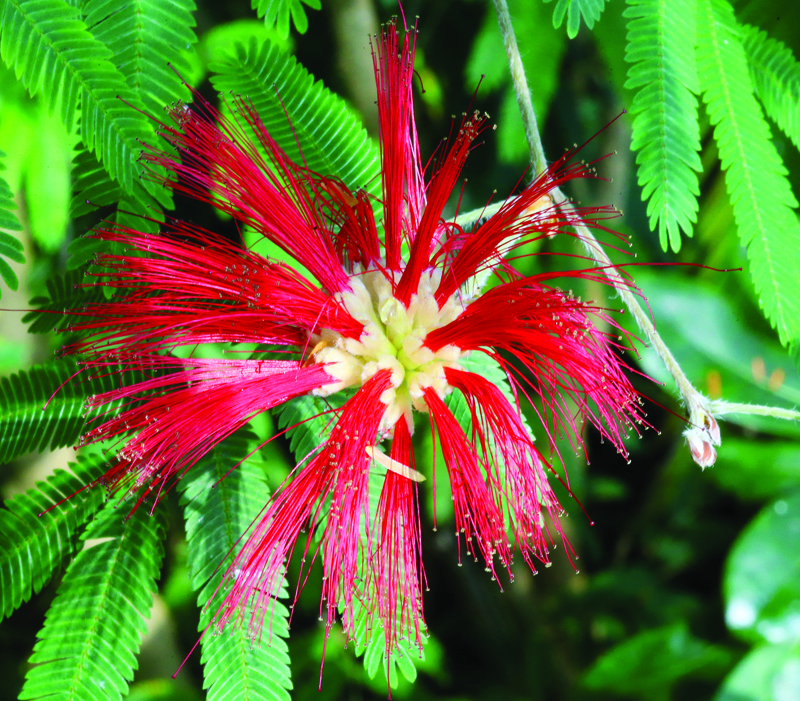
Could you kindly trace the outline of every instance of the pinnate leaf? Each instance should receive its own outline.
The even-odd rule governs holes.
[[[629,7],[623,14],[629,19],[626,60],[630,63],[626,88],[637,90],[631,109],[633,115],[632,148],[637,151],[638,177],[644,201],[649,199],[647,211],[651,228],[658,227],[662,249],[679,250],[681,243],[680,230],[690,237],[697,216],[699,188],[696,172],[701,170],[697,101],[698,84],[695,57],[695,0],[628,0]]]
[[[698,0],[697,49],[698,70],[703,97],[712,123],[742,244],[747,247],[751,275],[763,309],[784,344],[796,344],[800,339],[800,297],[797,293],[797,282],[800,278],[800,228],[794,208],[798,205],[786,177],[787,172],[770,138],[769,129],[754,96],[740,29],[726,0]]]
[[[39,482],[35,488],[6,500],[0,514],[0,615],[5,617],[45,586],[64,559],[74,554],[77,547],[77,530],[101,505],[105,496],[102,489],[81,489],[87,484],[100,477],[105,470],[104,461],[98,455],[81,456],[78,461],[70,465],[70,472],[59,469],[45,481]]]
[[[157,510],[152,516],[145,507],[138,510],[127,520],[124,505],[118,510],[116,501],[110,501],[84,533],[84,548],[67,569],[30,659],[34,666],[29,670],[19,699],[120,699],[127,691],[137,665],[136,658],[153,598],[162,558],[165,523],[163,510]]]
[[[591,30],[603,11],[606,0],[557,0],[553,16],[553,24],[556,28],[560,27],[566,15],[567,21],[567,34],[571,39],[577,36],[582,18],[588,28]],[[545,0],[546,4],[553,0]]]
[[[193,588],[198,591],[198,604],[202,609],[199,629],[204,632],[202,640],[202,661],[204,665],[204,688],[208,690],[208,701],[231,699],[289,701],[288,690],[292,688],[287,645],[285,639],[288,635],[288,610],[283,603],[276,601],[268,619],[272,623],[268,632],[265,628],[262,640],[254,643],[246,626],[228,629],[219,635],[207,629],[224,595],[224,589],[211,598],[244,541],[245,535],[271,496],[253,434],[242,430],[212,449],[179,483],[186,524],[190,575]],[[244,612],[244,621],[250,620],[249,612]]]

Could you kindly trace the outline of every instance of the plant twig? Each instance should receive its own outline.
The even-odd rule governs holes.
[[[789,420],[800,420],[800,411],[779,407],[730,402],[722,400],[710,400],[710,408],[714,415],[719,416],[723,416],[731,414],[740,414],[766,416]]]
[[[494,4],[509,63],[510,70],[521,114],[530,151],[531,161],[535,173],[542,173],[546,168],[546,162],[535,113],[531,99],[523,65],[517,44],[506,0],[494,0]]]

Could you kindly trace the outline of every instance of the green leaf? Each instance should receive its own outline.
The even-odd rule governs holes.
[[[710,476],[723,487],[735,493],[742,500],[762,500],[766,498],[773,498],[794,489],[800,482],[800,444],[792,441],[759,441],[726,437],[713,470],[709,471]]]
[[[56,448],[75,444],[83,431],[87,418],[84,414],[84,400],[88,396],[114,389],[121,380],[119,375],[112,376],[113,372],[103,372],[102,376],[88,376],[83,372],[76,375],[77,365],[73,360],[57,360],[47,364],[31,368],[0,379],[0,464],[5,463],[27,452]],[[113,413],[121,400],[103,409],[104,416],[109,407]],[[124,383],[132,382],[129,377]]]
[[[73,554],[77,548],[77,530],[102,504],[106,493],[101,489],[80,489],[101,476],[105,469],[105,461],[96,455],[88,455],[69,465],[71,472],[56,470],[46,481],[38,482],[36,488],[4,501],[5,508],[0,511],[0,615],[7,617],[34,593],[38,593],[51,579],[53,574],[65,559]]]
[[[237,45],[234,52],[221,62],[213,64],[209,67],[218,74],[210,79],[216,89],[241,95],[252,103],[268,132],[293,161],[306,164],[311,170],[323,175],[339,177],[351,190],[363,189],[377,197],[380,193],[380,156],[378,147],[368,136],[358,119],[344,101],[319,83],[295,59],[268,42],[259,45],[254,39],[247,47]]]
[[[36,308],[22,317],[22,322],[29,324],[28,333],[47,333],[51,331],[62,331],[79,318],[73,314],[68,313],[69,310],[77,310],[89,303],[104,301],[102,288],[97,287],[83,288],[77,286],[84,282],[84,276],[81,271],[68,272],[63,276],[57,275],[47,280],[47,295],[34,297],[30,302],[30,306]]]
[[[303,4],[313,9],[321,9],[320,0],[282,0],[251,0],[252,9],[256,9],[259,18],[263,16],[267,28],[276,25],[280,36],[285,37],[289,36],[290,22],[290,16],[298,32],[303,35],[307,30],[308,24]]]
[[[190,69],[187,57],[197,39],[193,29],[196,23],[192,14],[195,9],[194,0],[136,0],[122,4],[117,0],[87,0],[83,6],[85,20],[93,36],[113,52],[115,64],[129,85],[138,95],[151,115],[160,117],[164,107],[179,99],[187,100],[191,94],[183,84],[180,76],[187,77]]]
[[[161,185],[155,193],[158,200],[151,193],[147,192],[139,180],[134,183],[132,190],[128,193],[110,178],[108,174],[94,154],[86,150],[79,150],[73,162],[73,177],[76,194],[71,203],[70,213],[73,219],[104,208],[113,208],[112,212],[101,212],[102,219],[124,226],[148,233],[156,233],[159,229],[159,221],[164,221],[159,204],[172,209],[171,190]],[[154,222],[148,219],[160,220]]]
[[[29,661],[35,666],[29,670],[19,699],[121,699],[137,666],[136,657],[152,603],[163,555],[164,519],[163,510],[157,510],[154,517],[144,508],[139,509],[127,520],[124,511],[112,500],[84,533],[84,547],[67,570]]]
[[[627,89],[638,89],[631,107],[634,117],[632,127],[632,148],[637,151],[638,179],[644,201],[649,200],[647,208],[651,229],[655,230],[657,223],[661,248],[678,251],[681,244],[680,229],[689,237],[697,217],[699,188],[696,172],[701,170],[697,99],[698,85],[695,57],[695,0],[628,0],[629,8],[623,13],[628,19],[628,44],[625,57],[629,64]]]
[[[226,56],[234,52],[237,44],[247,45],[254,40],[259,44],[269,40],[287,54],[292,54],[294,49],[294,42],[292,37],[280,37],[276,29],[268,27],[261,21],[254,19],[242,19],[218,25],[204,33],[198,46],[201,61],[205,64],[218,63],[225,60]]]
[[[290,443],[290,448],[298,462],[302,460],[321,445],[329,436],[336,416],[329,410],[342,406],[346,400],[339,398],[338,394],[326,399],[310,395],[299,396],[291,399],[275,409],[280,429],[288,429],[288,436]]]
[[[590,689],[597,690],[605,689],[616,694],[632,694],[654,700],[669,699],[671,685],[688,675],[703,673],[712,677],[730,665],[732,654],[725,649],[705,642],[695,637],[688,629],[684,621],[661,628],[640,633],[613,648],[599,658],[584,676],[583,684]]]
[[[754,96],[738,26],[730,6],[725,0],[698,0],[697,49],[698,70],[703,96],[714,131],[742,244],[747,247],[752,276],[762,308],[785,346],[800,339],[800,297],[797,293],[797,282],[800,278],[800,229],[796,215],[792,210],[797,204],[786,176],[786,170],[770,138],[769,129]]]
[[[386,634],[380,619],[365,612],[358,615],[355,632],[355,651],[357,656],[363,655],[363,662],[366,673],[373,680],[381,669],[383,673],[382,678],[388,681],[390,689],[397,689],[400,684],[399,672],[406,681],[413,683],[417,677],[417,666],[425,666],[426,660],[425,650],[428,646],[430,639],[426,634],[421,639],[424,648],[419,649],[413,640],[407,637],[399,640],[387,660]],[[379,497],[380,487],[375,499]],[[383,475],[379,483],[383,483]]]
[[[110,174],[129,192],[140,172],[136,157],[140,148],[139,139],[152,143],[155,133],[145,116],[136,110],[143,106],[112,62],[114,56],[110,49],[93,37],[80,17],[79,11],[62,0],[5,0],[0,26],[0,53],[5,63],[13,68],[32,96],[41,93],[44,100],[52,109],[58,104],[61,120],[71,132],[80,106],[82,140],[87,147],[95,152]]]
[[[25,263],[22,243],[12,235],[0,230],[0,276],[8,287],[15,291],[18,287],[18,279],[15,273],[3,258],[8,258],[19,263]],[[0,229],[19,231],[23,228],[12,211],[16,206],[10,189],[6,181],[0,176]],[[2,161],[7,155],[0,150],[0,173],[7,168]]]
[[[800,687],[800,645],[795,644],[787,645],[762,645],[746,655],[726,678],[713,701],[764,701],[768,699],[775,701],[796,699],[796,692]]]
[[[553,15],[553,27],[560,28],[566,14],[567,20],[567,33],[570,39],[576,38],[580,27],[581,17],[590,31],[604,10],[606,0],[558,0]],[[548,3],[553,0],[543,0]]]
[[[199,630],[205,631],[226,593],[222,589],[211,602],[212,596],[244,541],[243,537],[270,498],[270,490],[258,459],[257,442],[249,431],[240,431],[214,448],[178,483],[185,516],[188,547],[188,564],[193,588],[198,591],[198,604],[202,609]],[[270,631],[264,630],[262,642],[254,646],[246,625],[215,635],[209,629],[202,637],[202,661],[204,665],[204,689],[208,689],[208,701],[275,699],[281,701],[289,701],[288,690],[292,688],[286,639],[288,635],[288,609],[277,600],[272,611]],[[243,613],[245,621],[249,620],[249,611]]]
[[[76,193],[71,203],[71,216],[76,219],[93,213],[97,219],[107,223],[112,223],[146,233],[157,233],[164,218],[161,206],[173,208],[171,192],[167,187],[159,187],[155,192],[159,200],[146,191],[140,180],[135,181],[131,193],[126,193],[122,187],[111,179],[107,171],[92,153],[84,149],[76,154],[73,166],[74,189]],[[110,253],[121,250],[121,245],[114,245],[95,239],[81,237],[73,240],[68,247],[69,256],[66,267],[69,272],[82,268],[101,252]]]
[[[757,95],[769,117],[773,119],[784,133],[789,137],[796,147],[800,149],[800,66],[789,48],[779,41],[768,36],[767,33],[751,25],[743,25],[742,30],[742,40],[747,57],[750,76]]]
[[[726,622],[729,628],[752,642],[788,643],[800,641],[800,492],[780,499],[765,507],[740,536],[729,554],[723,584]]]

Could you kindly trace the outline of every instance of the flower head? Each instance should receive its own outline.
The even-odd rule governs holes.
[[[162,131],[181,157],[151,150],[145,158],[174,172],[173,189],[211,202],[273,242],[308,270],[312,278],[194,226],[172,221],[159,236],[111,226],[93,235],[128,249],[128,254],[100,256],[98,284],[111,286],[122,294],[87,308],[80,327],[88,336],[70,350],[86,354],[89,366],[141,370],[146,377],[90,399],[97,408],[121,401],[123,411],[91,428],[85,440],[120,439],[124,445],[103,481],[145,495],[169,485],[212,447],[261,413],[299,396],[343,397],[331,417],[328,438],[300,463],[270,501],[227,577],[227,595],[217,615],[219,626],[241,617],[247,600],[254,604],[249,624],[256,636],[300,534],[308,528],[303,551],[322,560],[324,612],[329,628],[338,616],[351,636],[359,616],[375,616],[382,626],[389,652],[404,637],[420,643],[424,630],[418,483],[443,467],[416,464],[411,444],[415,427],[428,426],[441,450],[454,505],[459,551],[482,562],[493,576],[509,570],[515,551],[532,567],[549,561],[549,548],[563,537],[559,521],[562,511],[547,479],[552,468],[535,446],[520,409],[530,402],[551,437],[565,430],[578,445],[582,420],[588,420],[623,453],[622,436],[641,421],[639,401],[615,352],[615,338],[596,328],[592,317],[608,321],[605,311],[558,289],[554,273],[523,276],[510,265],[506,254],[535,239],[566,232],[571,223],[597,223],[613,212],[605,208],[565,211],[553,205],[549,192],[570,179],[593,176],[589,165],[570,163],[571,151],[470,232],[442,217],[476,137],[488,127],[486,115],[467,114],[436,158],[423,167],[415,129],[412,93],[414,40],[391,23],[384,30],[374,54],[381,132],[382,196],[379,200],[289,160],[245,99],[235,101],[244,124],[223,120],[201,101],[198,110],[176,106]],[[182,357],[178,349],[225,343],[249,343],[271,350],[245,359],[231,354],[213,359]],[[602,280],[598,271],[585,270],[562,275]],[[383,476],[378,497],[369,494],[370,477]],[[496,286],[482,292],[482,282],[493,275]],[[257,135],[259,149],[246,133],[246,125]],[[494,366],[493,381],[479,369]]]

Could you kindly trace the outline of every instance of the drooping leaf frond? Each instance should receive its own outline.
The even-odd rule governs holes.
[[[742,40],[747,58],[750,75],[757,94],[767,114],[793,142],[796,147],[800,149],[800,65],[788,47],[781,42],[768,36],[766,32],[750,25],[743,25],[742,30]]]
[[[88,418],[84,414],[84,401],[86,397],[113,389],[120,380],[106,373],[103,377],[89,376],[85,371],[76,375],[78,368],[73,360],[57,360],[44,365],[31,368],[0,379],[0,464],[8,462],[27,452],[61,447],[76,444]]]
[[[225,629],[219,636],[206,629],[222,600],[224,590],[210,601],[224,574],[245,541],[243,537],[270,498],[270,491],[257,455],[247,457],[258,445],[251,432],[241,431],[215,447],[178,483],[185,516],[188,547],[188,562],[193,587],[198,593],[198,603],[202,608],[200,630],[205,632],[202,639],[202,661],[204,665],[204,688],[208,690],[208,701],[273,699],[277,701],[289,701],[288,690],[292,688],[286,639],[288,635],[288,609],[277,600],[268,618],[272,626],[261,641],[254,644],[246,625],[251,613],[245,611],[242,626],[233,630]]]
[[[12,235],[0,230],[0,276],[8,287],[15,291],[18,287],[18,280],[15,273],[3,258],[7,258],[19,263],[25,263],[22,243]],[[17,209],[10,188],[5,180],[0,176],[0,229],[5,229],[17,231],[22,229],[21,225],[11,210]],[[0,172],[7,168],[2,161],[7,155],[0,150]],[[3,293],[0,289],[0,298]]]
[[[198,40],[192,29],[196,24],[192,14],[195,9],[194,0],[138,0],[121,4],[118,0],[87,0],[83,7],[85,20],[93,36],[114,52],[115,63],[130,87],[135,90],[150,114],[160,117],[164,107],[178,99],[187,100],[190,92],[183,84],[179,75],[187,76],[189,69],[187,58],[192,45]]]
[[[677,252],[681,244],[680,230],[690,237],[697,216],[699,188],[696,171],[701,171],[699,130],[697,116],[697,98],[698,86],[695,56],[695,0],[628,0],[629,7],[623,14],[629,18],[626,57],[629,63],[627,88],[638,89],[630,111],[634,116],[632,128],[632,148],[637,151],[638,179],[644,200],[649,200],[647,210],[652,230],[658,225],[660,244],[665,251],[670,245]]]
[[[217,74],[210,79],[217,90],[241,95],[253,104],[266,129],[284,151],[295,161],[322,175],[339,177],[352,191],[361,188],[374,195],[380,194],[380,154],[377,146],[369,137],[345,102],[314,79],[294,58],[267,41],[260,45],[253,39],[247,48],[238,43],[226,61],[209,66]]]
[[[137,510],[130,519],[125,520],[126,511],[111,500],[90,525],[83,537],[84,548],[67,569],[30,660],[34,666],[29,670],[19,699],[122,699],[137,667],[136,656],[146,627],[144,619],[148,617],[164,551],[163,544],[165,525],[163,510],[157,510],[153,516],[144,508]]]
[[[77,547],[77,531],[83,524],[101,505],[105,495],[101,489],[79,490],[102,475],[105,469],[103,460],[98,455],[80,456],[77,463],[70,464],[70,472],[59,469],[45,481],[37,483],[37,487],[5,501],[5,508],[0,511],[0,616],[7,617],[34,593],[38,593],[50,580],[54,572],[66,558],[74,554]]]
[[[594,24],[600,17],[604,9],[606,0],[557,0],[553,15],[553,26],[557,28],[561,26],[565,16],[567,17],[567,33],[570,39],[575,38],[580,28],[581,17],[589,29],[593,28]],[[548,3],[554,0],[543,0]]]
[[[698,0],[697,31],[697,61],[701,87],[715,135],[742,243],[747,247],[753,281],[763,309],[784,344],[800,339],[800,298],[795,290],[800,277],[800,229],[796,215],[792,210],[797,204],[786,176],[786,170],[770,138],[769,128],[753,95],[745,52],[740,39],[740,30],[729,4],[723,0]]]
[[[317,10],[321,8],[320,0],[251,0],[252,8],[256,10],[259,17],[263,16],[267,28],[276,25],[280,36],[287,37],[290,29],[290,17],[299,33],[303,34],[307,31],[308,23],[303,4]]]
[[[80,106],[80,131],[84,144],[96,153],[111,176],[119,181],[126,191],[130,192],[139,173],[136,156],[141,147],[137,139],[153,141],[154,132],[147,118],[131,107],[142,107],[141,103],[112,62],[114,58],[110,50],[91,35],[77,10],[62,0],[7,0],[2,7],[3,11],[0,23],[0,54],[5,63],[13,68],[32,96],[40,93],[45,102],[52,108],[58,105],[61,119],[69,131],[73,130]]]

